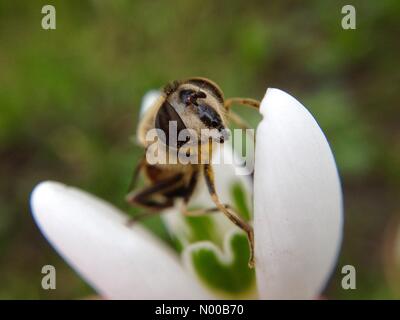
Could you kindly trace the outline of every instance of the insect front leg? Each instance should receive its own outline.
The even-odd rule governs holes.
[[[224,104],[225,108],[229,110],[233,104],[235,104],[252,107],[252,108],[259,109],[260,105],[260,102],[256,100],[248,98],[239,98],[235,97],[237,98],[230,98],[226,100],[225,100]]]
[[[183,214],[186,216],[195,217],[213,213],[220,212],[220,210],[218,207],[208,208],[195,209],[191,210],[187,210],[185,206],[182,210],[182,214]],[[227,209],[233,210],[233,209],[230,205],[226,204],[222,205]]]
[[[145,160],[145,156],[142,157],[142,158],[136,166],[134,172],[132,176],[132,179],[128,188],[128,191],[130,191],[134,189],[138,180],[141,171],[144,167],[146,162]]]
[[[236,124],[239,128],[243,130],[252,129],[250,125],[244,120],[236,113],[231,110],[230,109],[227,115],[227,116],[230,121]],[[253,131],[248,132],[247,130],[246,133],[250,133],[249,134],[255,143],[255,137]]]
[[[173,206],[174,202],[173,198],[164,196],[163,193],[169,190],[174,188],[180,181],[183,175],[179,174],[169,178],[161,180],[150,186],[135,192],[133,192],[127,195],[126,200],[130,204],[139,206],[151,210],[151,212],[141,214],[134,217],[129,221],[130,224],[151,216],[153,216],[157,214],[161,214],[163,209],[169,208]],[[159,196],[163,200],[156,200],[155,197]]]
[[[249,267],[252,268],[254,267],[254,232],[252,226],[247,223],[240,218],[232,209],[225,207],[220,201],[215,189],[214,176],[213,169],[210,164],[204,164],[203,167],[205,180],[210,194],[213,201],[218,209],[230,220],[237,226],[241,229],[246,232],[248,238],[250,250]]]
[[[241,117],[236,113],[231,110],[230,110],[228,114],[227,115],[228,119],[232,122],[236,124],[240,128],[244,130],[249,129],[251,129],[251,126]]]
[[[228,111],[228,117],[231,121],[235,123],[242,129],[249,129],[250,127],[245,120],[244,120],[237,114],[231,110],[232,105],[236,104],[239,105],[251,107],[257,109],[259,109],[260,106],[260,102],[256,100],[248,98],[231,98],[226,100],[225,99],[224,105],[225,107]],[[255,142],[255,138],[254,134],[251,134],[252,137]]]

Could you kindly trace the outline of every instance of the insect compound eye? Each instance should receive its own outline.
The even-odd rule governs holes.
[[[196,92],[193,90],[181,90],[179,94],[180,100],[187,105],[190,104],[191,96]]]
[[[189,89],[185,89],[180,91],[179,96],[182,102],[187,106],[192,104],[196,106],[198,106],[197,99],[202,98],[206,98],[207,96],[204,92],[200,91],[196,91]]]
[[[162,141],[168,146],[178,148],[188,141],[178,141],[178,137],[180,132],[187,129],[183,121],[179,115],[169,102],[165,101],[160,108],[157,113],[155,120],[155,128],[163,131],[165,135],[160,137]],[[174,123],[174,122],[176,122],[176,129]],[[165,136],[166,141],[164,141],[164,136]]]
[[[220,130],[224,129],[223,123],[221,118],[219,114],[215,111],[215,109],[207,105],[203,104],[202,104],[198,106],[197,110],[199,118],[208,128],[214,128]]]

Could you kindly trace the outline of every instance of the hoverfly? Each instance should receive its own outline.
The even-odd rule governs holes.
[[[161,130],[165,135],[160,139],[170,151],[177,153],[193,153],[197,156],[211,155],[216,143],[223,143],[227,139],[226,130],[228,121],[234,122],[243,129],[248,128],[246,122],[230,109],[234,103],[259,109],[260,102],[252,99],[244,98],[232,98],[225,100],[222,92],[218,85],[206,78],[190,78],[182,81],[174,81],[165,86],[159,98],[149,107],[139,123],[138,132],[139,143],[147,150],[150,144],[146,139],[146,133],[153,129]],[[172,207],[177,199],[183,200],[183,214],[190,215],[194,212],[187,210],[187,206],[200,178],[204,177],[209,192],[215,208],[196,210],[196,215],[220,211],[231,221],[247,234],[250,250],[249,266],[254,267],[254,236],[252,226],[241,218],[230,205],[221,203],[215,189],[213,168],[210,163],[183,164],[177,163],[150,164],[144,156],[135,169],[131,186],[133,190],[141,171],[149,185],[139,190],[134,190],[127,195],[126,199],[130,204],[146,208],[150,212],[133,217],[134,221],[159,213],[163,210]],[[173,121],[178,134],[181,130],[190,129],[202,137],[195,149],[189,149],[182,143],[170,143],[168,137],[169,127]],[[203,129],[210,129],[211,134],[204,139]]]

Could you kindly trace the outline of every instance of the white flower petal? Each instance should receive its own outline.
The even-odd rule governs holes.
[[[342,236],[342,200],[340,183],[334,159],[325,136],[312,116],[299,102],[288,94],[278,89],[268,89],[261,105],[261,112],[264,117],[257,130],[257,137],[255,167],[254,196],[255,216],[254,220],[257,279],[260,299],[309,299],[317,297],[325,285],[337,258]]]
[[[139,116],[142,117],[155,101],[160,97],[161,93],[159,90],[156,90],[155,89],[148,91],[143,97],[141,103],[140,112]]]
[[[78,271],[100,294],[107,298],[116,299],[196,299],[210,298],[189,275],[185,273],[176,256],[168,247],[138,225],[128,229],[126,223],[127,217],[109,204],[82,191],[54,182],[43,182],[34,189],[31,199],[31,205],[34,217],[41,230],[48,240],[74,269]]]

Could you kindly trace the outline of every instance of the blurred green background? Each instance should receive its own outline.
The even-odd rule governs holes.
[[[399,292],[388,274],[388,231],[399,218],[400,156],[399,94],[400,72],[399,60],[400,2],[396,0],[366,1],[350,1],[357,9],[357,30],[341,29],[341,9],[348,1],[146,1],[8,1],[0,0],[0,298],[78,298],[92,294],[92,290],[68,267],[47,243],[32,220],[29,208],[29,193],[39,181],[50,179],[78,186],[110,201],[124,210],[132,212],[124,202],[132,171],[142,151],[129,140],[135,132],[138,110],[142,96],[147,90],[160,87],[171,80],[194,76],[206,76],[219,84],[227,96],[244,96],[261,98],[269,85],[286,90],[308,106],[325,132],[334,152],[343,182],[346,218],[343,247],[337,268],[324,295],[329,298],[400,298]],[[52,263],[57,268],[57,291],[41,290],[41,266]],[[352,264],[357,268],[357,290],[342,290],[341,285],[341,265]],[[41,7],[46,4],[54,4],[57,11],[57,29],[46,31],[41,28]],[[149,225],[163,237],[165,232],[158,220],[151,220]]]

